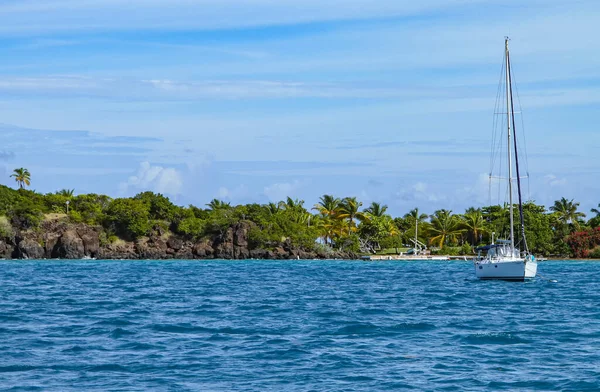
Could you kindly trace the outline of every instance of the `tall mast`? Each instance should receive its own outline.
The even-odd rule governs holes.
[[[507,109],[506,113],[507,117],[507,136],[508,142],[507,146],[508,158],[508,176],[509,198],[510,220],[510,230],[511,252],[511,257],[514,253],[515,245],[514,236],[513,198],[512,183],[512,163],[511,140],[511,106],[510,83],[510,76],[509,69],[510,65],[509,60],[509,46],[508,48],[509,37],[505,37],[505,63],[506,85],[506,103]]]
[[[415,221],[415,250],[419,249],[418,248],[418,209],[416,214]]]
[[[520,229],[523,248],[526,254],[528,254],[528,248],[525,230],[524,218],[523,209],[521,179],[520,173],[519,160],[516,129],[515,118],[514,104],[512,88],[512,69],[509,56],[508,62],[509,66],[508,71],[509,74],[511,103],[511,112],[513,131],[514,153],[515,159],[516,177],[517,183],[518,203],[519,207]]]

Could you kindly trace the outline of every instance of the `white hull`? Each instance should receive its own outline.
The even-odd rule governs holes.
[[[537,262],[533,260],[514,259],[512,260],[483,260],[475,261],[476,276],[480,279],[487,279],[510,280],[521,281],[534,278],[537,272]]]

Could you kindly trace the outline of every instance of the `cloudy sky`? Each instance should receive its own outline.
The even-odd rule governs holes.
[[[510,35],[515,79],[518,85],[528,155],[528,197],[547,205],[559,197],[577,198],[584,211],[600,203],[600,136],[597,117],[600,109],[600,42],[597,38],[600,10],[598,0],[422,0],[418,1],[376,0],[2,0],[0,12],[0,183],[14,185],[8,176],[14,167],[27,167],[32,174],[32,188],[44,192],[73,187],[77,193],[98,192],[120,197],[147,190],[164,193],[180,204],[204,204],[214,197],[237,203],[277,201],[289,195],[312,204],[324,193],[358,197],[366,204],[373,200],[386,203],[396,215],[418,206],[428,212],[445,206],[459,212],[471,205],[487,204],[490,200],[488,180],[494,108],[503,55],[503,36]]]

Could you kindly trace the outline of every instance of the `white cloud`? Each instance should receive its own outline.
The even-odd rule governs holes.
[[[294,193],[303,185],[298,180],[291,182],[277,183],[264,187],[264,193],[270,201],[275,202],[283,200],[289,197],[293,197]]]
[[[420,181],[410,186],[402,189],[394,194],[395,199],[401,202],[422,202],[424,201],[434,203],[447,199],[445,195],[437,192],[430,189],[429,185]]]
[[[223,186],[218,189],[216,194],[216,198],[222,200],[226,200],[231,201],[237,203],[243,203],[241,202],[251,194],[248,188],[245,184],[241,184],[236,187],[232,189]]]
[[[121,184],[120,188],[123,193],[129,193],[131,190],[136,192],[150,190],[154,192],[169,195],[180,195],[183,182],[182,174],[175,169],[171,168],[165,168],[161,166],[153,166],[148,162],[142,162],[136,175],[129,177],[128,181]]]
[[[566,178],[560,178],[553,174],[549,174],[545,176],[544,177],[544,182],[551,187],[561,186],[566,185],[567,182]]]

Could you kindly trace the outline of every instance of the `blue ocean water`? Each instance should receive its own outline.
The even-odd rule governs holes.
[[[471,262],[253,261],[90,261],[0,261],[0,388],[6,390],[108,391],[187,390],[218,391],[346,391],[429,390],[452,391],[487,390],[600,390],[600,262],[543,262],[538,266],[543,277],[527,283],[476,281]]]

